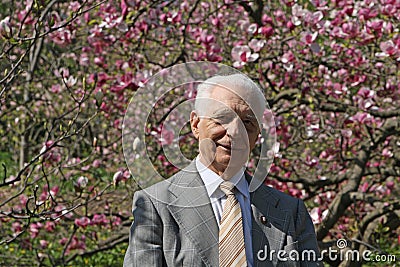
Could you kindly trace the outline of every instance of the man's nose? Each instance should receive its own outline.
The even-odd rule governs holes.
[[[240,118],[235,118],[229,122],[225,127],[226,127],[227,135],[234,139],[239,137],[243,137],[243,135],[245,131],[243,123]]]

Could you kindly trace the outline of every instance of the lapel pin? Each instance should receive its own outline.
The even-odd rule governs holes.
[[[263,225],[266,225],[267,223],[267,218],[264,216],[260,216],[260,220]]]

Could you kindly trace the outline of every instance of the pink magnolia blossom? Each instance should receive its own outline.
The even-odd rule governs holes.
[[[115,226],[119,226],[123,223],[122,222],[121,218],[117,216],[113,216],[112,219],[112,225]]]
[[[44,187],[43,191],[39,197],[40,203],[42,203],[48,199],[49,195],[48,190],[46,185],[45,188]]]
[[[28,200],[28,198],[25,194],[21,194],[23,195],[20,195],[19,200],[20,200],[20,204],[24,206],[25,206]]]
[[[80,189],[82,189],[86,188],[86,187],[88,183],[88,178],[84,176],[79,176],[81,177],[78,177],[75,183],[75,186]]]
[[[174,132],[166,127],[164,126],[163,125],[161,132],[161,137],[160,139],[161,145],[168,145],[172,144],[172,143],[174,139]]]
[[[37,237],[41,228],[43,228],[43,224],[39,222],[37,223],[32,223],[30,226],[29,230],[31,238],[33,238]]]
[[[116,186],[123,180],[125,180],[125,177],[123,172],[121,171],[117,171],[113,176],[113,185]]]
[[[386,186],[389,190],[393,190],[395,185],[394,181],[388,181],[386,182]]]
[[[381,32],[383,28],[384,22],[383,20],[377,19],[378,20],[368,21],[367,20],[367,25],[366,23],[367,28],[371,29],[377,32]]]
[[[273,19],[269,16],[267,14],[263,14],[262,19],[262,21],[263,25],[268,24],[273,25]]]
[[[56,207],[55,205],[54,211],[57,213],[52,214],[52,218],[58,218],[56,221],[57,223],[59,220],[59,216],[63,216],[69,219],[70,219],[74,216],[73,215],[69,209],[68,211],[68,208],[62,205],[57,205]]]
[[[338,227],[339,230],[343,231],[343,232],[348,230],[348,227],[344,224],[339,224]]]
[[[70,73],[68,68],[60,67],[62,68],[54,70],[54,74],[56,77],[60,77],[65,78],[69,77]]]
[[[280,171],[280,170],[279,166],[278,166],[274,164],[272,164],[270,168],[270,172],[273,173],[279,173]]]
[[[304,21],[307,22],[308,25],[316,25],[322,20],[324,16],[322,12],[323,11],[317,11],[313,13],[309,12],[306,12],[305,14]]]
[[[23,229],[22,224],[18,221],[12,223],[12,227],[11,227],[14,233],[16,234],[20,233]]]
[[[49,164],[58,163],[61,161],[61,155],[57,149],[56,147],[55,149],[54,143],[52,140],[48,140],[43,146],[40,151],[40,155],[41,154],[43,155],[39,158]]]
[[[214,26],[217,28],[220,28],[222,26],[221,19],[219,17],[215,17],[211,19],[211,22],[213,25]]]
[[[77,78],[74,78],[72,75],[67,78],[64,77],[63,79],[67,87],[71,87],[75,85],[77,82]]]
[[[36,16],[32,15],[32,12],[28,13],[30,8],[31,8],[32,4],[30,2],[23,11],[22,9],[21,11],[17,13],[17,17],[20,22],[24,21],[24,25],[33,25],[35,22],[35,17]]]
[[[74,224],[75,222],[75,225],[79,227],[86,228],[90,223],[90,219],[87,217],[83,217],[75,219]]]
[[[193,55],[193,56],[196,61],[200,61],[204,60],[207,56],[206,52],[204,50],[200,49],[199,50],[194,52]]]
[[[291,31],[296,27],[294,23],[291,21],[287,21],[286,25],[286,29],[287,28]]]
[[[298,4],[294,4],[292,7],[292,21],[295,26],[299,26],[301,24],[304,17],[309,11],[304,9],[299,5]]]
[[[327,5],[328,3],[328,1],[322,0],[313,0],[311,1],[315,7],[323,7]]]
[[[374,91],[369,89],[369,88],[364,87],[360,89],[357,93],[357,95],[361,96],[363,98],[373,98],[375,97],[375,93]]]
[[[70,10],[74,12],[76,12],[81,8],[81,4],[77,1],[72,1],[71,3],[70,1],[69,8]]]
[[[125,0],[121,0],[120,7],[122,12],[121,13],[122,17],[125,18],[128,13],[128,9],[129,7]]]
[[[12,36],[12,28],[10,23],[10,19],[11,18],[7,17],[0,21],[0,37],[5,37],[3,38],[10,39]]]
[[[285,22],[286,22],[286,18],[285,14],[282,10],[278,9],[279,10],[274,11],[274,17],[277,22],[281,25]]]
[[[248,44],[251,49],[256,52],[259,52],[264,46],[266,42],[265,40],[253,39],[248,43],[250,44]]]
[[[274,34],[274,30],[272,26],[264,26],[260,28],[259,27],[258,33],[262,35],[267,39],[273,35]]]
[[[358,11],[358,15],[361,20],[365,20],[366,21],[377,16],[379,14],[379,10],[375,9],[367,8],[362,8]]]
[[[370,43],[376,38],[375,35],[369,33],[364,31],[362,31],[359,36],[360,41],[358,42],[361,44],[368,44]]]
[[[240,67],[244,66],[247,62],[252,62],[259,58],[259,54],[257,53],[251,53],[249,46],[245,45],[241,46],[240,44],[239,46],[235,46],[232,50],[231,54],[234,61],[235,61],[233,64],[234,67]]]
[[[356,74],[356,76],[355,74],[351,80],[351,86],[354,86],[352,87],[362,84],[366,79],[366,75],[360,75]]]
[[[55,229],[55,223],[52,221],[48,221],[46,222],[44,227],[47,232],[53,232]]]
[[[120,14],[113,8],[109,9],[111,10],[107,10],[110,12],[105,13],[101,22],[99,25],[100,28],[104,28],[108,29],[115,28],[123,21],[123,17],[118,15]],[[112,10],[113,9],[115,10]]]
[[[99,159],[95,159],[92,164],[93,167],[96,168],[97,168],[101,165],[101,161]]]
[[[251,23],[253,24],[250,24],[246,30],[248,33],[252,35],[256,33],[258,29],[258,25],[255,23]]]
[[[200,36],[200,42],[201,42],[207,45],[207,44],[214,43],[215,41],[215,36],[211,34],[207,34],[207,31],[202,31],[201,35]]]
[[[386,158],[394,157],[393,156],[393,152],[388,148],[384,148],[382,151],[382,156]]]
[[[66,254],[69,254],[71,250],[84,250],[86,249],[85,238],[84,239],[82,235],[80,240],[78,237],[74,236],[73,237],[67,249]],[[68,241],[68,239],[66,240],[65,241],[64,238],[62,240],[64,244],[61,245],[65,245]]]
[[[310,44],[312,44],[316,39],[318,35],[318,32],[310,33],[312,32],[302,32],[301,35],[301,41],[309,45]]]
[[[136,84],[135,79],[135,78],[132,73],[126,73],[121,76],[121,77],[117,79],[117,81],[116,85],[112,86],[110,89],[111,92],[114,92],[119,94],[123,93],[124,90],[128,89],[134,91],[135,91],[140,87]]]
[[[375,91],[373,91],[368,88],[363,87],[358,91],[357,96],[354,96],[353,98],[355,102],[357,102],[358,105],[360,109],[367,110],[371,108],[375,107],[375,99],[374,101],[375,95]]]
[[[109,224],[109,220],[107,218],[105,214],[95,214],[92,219],[90,223],[92,225],[100,225],[105,226]]]
[[[358,122],[362,124],[366,123],[368,124],[374,122],[374,118],[368,113],[362,112],[358,112],[358,113],[351,117],[349,118],[352,120]]]
[[[241,30],[241,31],[246,32],[250,25],[250,22],[247,20],[240,20],[237,22]]]
[[[341,135],[346,138],[350,138],[351,137],[353,133],[351,129],[345,129],[341,130]]]
[[[98,87],[102,87],[107,81],[111,79],[106,73],[102,72],[95,74],[91,74],[89,77],[88,82],[93,83],[97,78],[97,85]]]
[[[344,33],[346,37],[350,38],[354,38],[359,34],[360,28],[359,24],[357,22],[353,22],[352,21],[344,23],[343,22],[342,28],[341,26],[343,33]]]
[[[360,190],[362,191],[360,192],[366,193],[367,192],[369,187],[369,183],[368,182],[364,182],[361,186]]]
[[[96,57],[95,57],[93,61],[94,63],[95,64],[100,67],[106,67],[104,57],[100,56]]]
[[[312,168],[313,167],[318,167],[319,165],[319,159],[316,157],[312,157],[309,155],[307,155],[305,162],[306,165]]]
[[[48,242],[48,241],[42,239],[42,240],[39,241],[39,243],[42,249],[43,249],[47,248],[49,243]]]
[[[60,84],[53,84],[50,90],[52,92],[56,94],[60,93],[62,90],[62,88]]]
[[[314,224],[320,224],[322,221],[322,212],[321,208],[317,207],[313,208],[310,212],[310,215],[312,220]]]
[[[66,28],[61,28],[54,32],[53,32],[49,35],[52,41],[56,44],[61,46],[65,46],[71,44],[74,37],[70,30]]]
[[[381,42],[379,46],[382,51],[382,53],[376,53],[377,56],[382,57],[394,56],[398,56],[400,55],[400,51],[398,46],[394,44],[395,43],[391,40],[383,42]]]
[[[385,33],[388,34],[392,34],[394,30],[394,27],[392,23],[390,22],[385,21],[383,26],[384,28]]]
[[[207,48],[207,52],[206,57],[208,61],[214,62],[218,62],[222,61],[223,57],[219,54],[222,50],[218,45],[214,44]]]
[[[398,9],[395,5],[392,4],[394,3],[387,3],[386,6],[385,4],[381,10],[382,14],[389,16],[391,16],[395,15]]]
[[[64,237],[60,239],[59,242],[61,245],[65,245],[68,241],[68,238],[66,237]]]
[[[286,64],[287,63],[293,62],[295,59],[295,57],[292,51],[287,51],[289,52],[284,53],[281,58],[281,61]]]
[[[300,190],[296,188],[290,187],[292,188],[288,188],[288,191],[289,195],[290,195],[297,198],[303,198],[305,193],[304,190]],[[291,176],[286,177],[288,178]]]

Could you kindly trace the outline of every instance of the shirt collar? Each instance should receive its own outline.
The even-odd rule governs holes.
[[[196,167],[204,183],[209,197],[213,197],[220,198],[225,194],[219,189],[219,185],[224,181],[221,177],[201,163],[198,156],[196,159]],[[245,178],[244,171],[244,167],[238,171],[230,180],[236,187],[241,194],[249,199],[249,193],[248,184]]]

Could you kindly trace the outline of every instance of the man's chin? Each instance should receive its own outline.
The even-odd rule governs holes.
[[[246,161],[240,160],[232,161],[230,157],[229,158],[229,159],[224,158],[223,160],[213,162],[213,166],[221,173],[225,173],[232,176],[235,174],[245,165]]]
[[[245,151],[237,153],[233,154],[235,155],[228,154],[220,155],[218,156],[217,154],[215,161],[218,164],[225,167],[229,167],[231,165],[239,165],[244,166],[248,159],[248,157],[245,157],[246,153]]]

